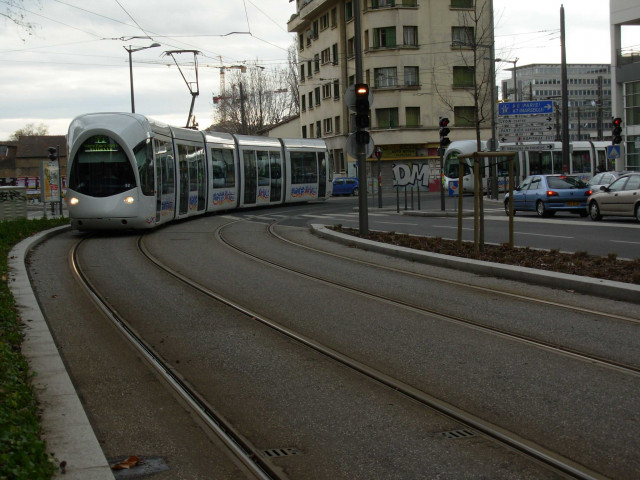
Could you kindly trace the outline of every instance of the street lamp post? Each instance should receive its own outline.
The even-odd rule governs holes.
[[[162,46],[158,43],[154,43],[148,46],[144,47],[131,48],[132,46],[127,47],[123,47],[128,53],[129,66],[130,74],[130,83],[131,105],[131,112],[135,114],[134,91],[133,81],[132,58],[132,52],[135,52],[147,49]]]
[[[501,62],[512,63],[513,65],[512,77],[513,85],[514,97],[514,101],[518,101],[517,77],[516,70],[516,65],[519,59],[519,58],[514,59],[516,60],[509,60],[503,59],[497,58],[499,59],[495,59],[495,62]]]

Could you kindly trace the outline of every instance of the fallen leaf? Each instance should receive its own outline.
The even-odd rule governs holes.
[[[138,457],[134,455],[135,456],[131,456],[124,460],[116,464],[111,466],[111,470],[116,470],[129,469],[136,466],[140,463],[140,459]]]

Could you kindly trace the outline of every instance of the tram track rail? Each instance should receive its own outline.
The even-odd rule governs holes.
[[[418,402],[430,409],[446,416],[475,431],[502,446],[519,452],[526,457],[545,466],[550,469],[565,476],[578,479],[600,480],[606,477],[557,453],[487,421],[408,384],[334,349],[243,306],[207,288],[168,266],[151,254],[144,244],[144,237],[138,237],[138,248],[144,256],[162,270],[207,296],[228,306],[252,319],[321,354],[353,370]],[[215,234],[219,241],[242,254],[247,255],[224,241],[220,233],[223,229],[236,221],[218,227]],[[274,264],[278,268],[291,270]]]
[[[69,253],[69,262],[76,279],[99,309],[137,350],[153,369],[175,392],[179,397],[203,423],[209,431],[215,435],[256,479],[265,480],[285,480],[287,476],[264,457],[259,449],[255,448],[224,419],[215,410],[197,391],[193,386],[189,385],[174,368],[164,361],[159,353],[154,350],[98,291],[83,270],[79,260],[79,252],[82,245],[88,238],[83,238],[76,243]],[[143,236],[138,237],[139,245]]]
[[[567,356],[634,376],[640,376],[640,367],[628,364],[541,339],[500,328],[459,316],[444,313],[435,309],[417,305],[329,279],[262,258],[246,250],[231,244],[225,240],[220,233],[224,227],[220,227],[216,233],[217,237],[227,246],[252,259],[279,269],[289,272],[358,294],[367,296],[373,299],[398,306],[417,313],[428,315],[433,318],[451,322],[549,351]],[[601,316],[614,320],[640,324],[640,320],[614,314],[574,306],[564,305],[560,303],[509,292],[502,292],[498,290],[428,275],[405,271],[391,267],[384,266],[325,251],[297,243],[283,237],[274,231],[275,223],[271,223],[267,229],[269,234],[282,241],[295,246],[337,258],[344,261],[349,261],[378,269],[386,270],[411,276],[455,285],[497,295],[503,295],[508,298],[557,307],[586,314]]]

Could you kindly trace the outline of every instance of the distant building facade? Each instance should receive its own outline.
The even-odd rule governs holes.
[[[17,178],[29,178],[34,179],[40,176],[42,162],[49,161],[48,147],[57,148],[60,161],[61,178],[67,176],[67,148],[66,135],[35,135],[31,136],[20,136],[17,141],[10,141],[0,142],[0,179],[0,183],[8,183]]]
[[[383,186],[390,189],[393,163],[408,163],[419,167],[428,164],[434,178],[439,174],[439,119],[450,118],[451,140],[475,139],[473,88],[473,75],[484,76],[490,62],[482,62],[483,71],[474,72],[472,44],[480,30],[490,31],[489,9],[484,7],[479,23],[473,24],[469,20],[481,0],[449,0],[434,2],[419,2],[415,0],[359,0],[361,7],[363,82],[369,84],[374,97],[370,112],[370,131],[375,145],[381,149]],[[328,145],[334,173],[355,175],[355,159],[347,153],[347,138],[354,129],[353,115],[344,103],[344,91],[355,82],[354,1],[324,0],[296,0],[297,11],[288,22],[288,30],[297,34],[300,103],[299,136],[306,138],[323,138]],[[483,125],[483,139],[489,136],[490,118]],[[481,57],[488,56],[486,49],[479,49]],[[489,111],[490,103],[479,107]]]
[[[627,28],[640,28],[640,3],[636,0],[610,0],[610,10],[611,54],[613,68],[612,73],[612,92],[613,116],[623,118],[623,141],[625,158],[624,169],[640,171],[640,51],[637,46],[629,48],[621,48],[622,29]]]
[[[567,64],[569,115],[569,128],[570,140],[611,140],[612,96],[611,64]],[[513,101],[516,95],[519,101],[553,100],[556,105],[556,135],[560,141],[561,97],[561,64],[531,64],[515,67],[515,75],[501,82],[501,99]],[[517,91],[514,91],[514,76],[517,84]],[[513,68],[507,70],[513,72]]]

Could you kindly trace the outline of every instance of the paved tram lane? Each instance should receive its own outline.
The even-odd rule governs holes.
[[[243,470],[232,461],[222,446],[205,436],[197,422],[192,419],[184,408],[148,369],[146,365],[119,333],[97,309],[71,275],[68,258],[70,247],[78,240],[79,234],[68,232],[51,238],[30,252],[28,263],[31,282],[61,355],[106,458],[113,464],[134,454],[154,466],[154,479],[235,479],[245,477]],[[106,257],[99,257],[90,265],[125,282],[128,275],[125,269],[110,268]],[[68,474],[60,478],[92,479],[91,473],[85,471],[78,477],[77,464],[68,461]],[[134,287],[127,294],[134,302],[143,303],[137,294],[138,289]],[[133,240],[127,236],[115,236],[122,241]],[[82,449],[79,444],[73,450]],[[63,457],[59,461],[70,459]]]
[[[230,216],[212,216],[167,226],[143,236],[149,251],[194,280],[329,346],[568,457],[611,478],[631,478],[639,471],[637,407],[640,393],[639,377],[600,367],[378,301],[265,265],[239,255],[216,240],[216,228],[231,222],[221,233],[229,242],[296,267],[332,276],[398,297],[526,332],[539,330],[553,340],[604,355],[614,350],[620,362],[634,362],[638,339],[635,326],[530,304],[409,277],[399,272],[389,273],[298,249],[267,234],[264,223],[239,221]],[[276,461],[291,478],[552,478],[553,474],[480,436],[450,441],[441,435],[461,426],[327,359],[175,282],[138,254],[133,234],[92,237],[82,247],[81,258],[93,281],[135,328],[260,449],[293,448],[299,453]],[[34,285],[60,348],[80,392],[90,416],[108,457],[128,454],[125,448],[163,457],[172,470],[156,478],[211,478],[186,472],[219,471],[215,478],[239,478],[237,468],[215,444],[194,433],[184,410],[170,408],[173,399],[155,379],[103,318],[83,306],[72,280],[56,279],[74,234],[66,234],[39,247],[30,258]],[[516,283],[452,272],[338,245],[311,236],[306,228],[277,230],[288,238],[409,271],[435,272],[484,285],[499,285],[514,291],[523,288]],[[624,313],[631,307],[620,302],[599,301],[549,289],[545,294],[557,301],[602,304]],[[164,437],[174,428],[185,436]],[[615,427],[615,439],[606,434]],[[207,452],[202,464],[198,454]],[[132,409],[119,419],[123,409]]]

